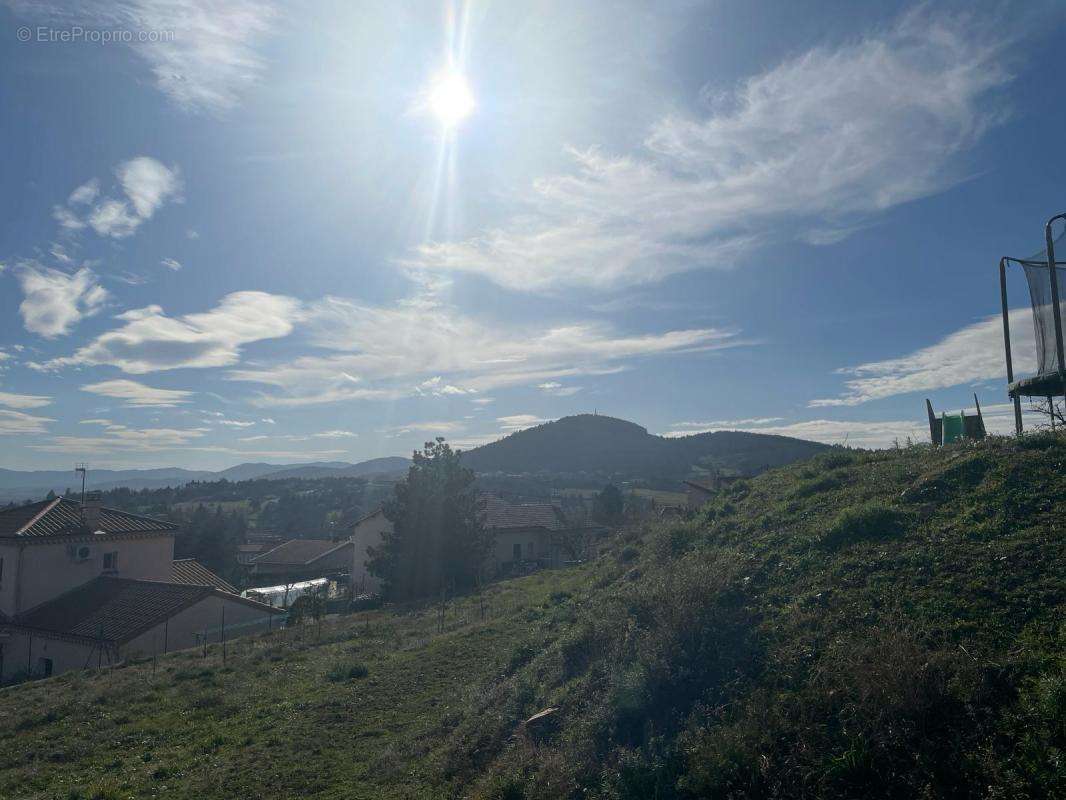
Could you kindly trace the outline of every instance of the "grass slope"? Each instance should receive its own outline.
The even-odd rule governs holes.
[[[694,519],[630,531],[605,545],[602,557],[582,567],[494,585],[484,620],[472,597],[451,608],[445,633],[437,634],[434,610],[380,613],[325,626],[319,643],[310,629],[233,644],[225,668],[216,651],[205,661],[188,654],[90,676],[64,676],[0,693],[0,797],[351,797],[608,798],[757,797],[1028,798],[1066,796],[1066,627],[1066,479],[1066,439],[1040,435],[933,451],[927,448],[875,453],[835,451],[738,485]],[[560,709],[547,724],[527,731],[520,721],[548,706]]]

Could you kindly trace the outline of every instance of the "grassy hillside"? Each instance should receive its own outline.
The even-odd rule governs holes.
[[[638,798],[743,797],[1028,798],[1066,796],[1066,536],[1066,438],[1040,435],[969,446],[870,453],[834,451],[738,485],[694,519],[629,531],[606,543],[599,558],[577,569],[545,573],[493,586],[484,617],[474,597],[452,606],[441,634],[433,610],[381,613],[326,625],[318,643],[311,628],[233,644],[225,667],[217,650],[205,661],[187,654],[91,676],[66,676],[0,693],[0,797]],[[529,729],[521,721],[549,706],[559,710]]]
[[[630,477],[677,480],[699,472],[719,468],[743,474],[804,459],[827,449],[825,445],[782,436],[726,431],[671,438],[656,436],[634,423],[610,417],[584,414],[572,416],[514,433],[499,441],[464,452],[464,464],[478,472],[588,474],[609,478]]]

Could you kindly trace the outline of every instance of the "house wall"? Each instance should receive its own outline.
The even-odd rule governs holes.
[[[0,543],[0,559],[2,559],[2,572],[0,572],[0,614],[13,615],[15,606],[15,592],[16,582],[15,577],[17,572],[19,548],[16,544]]]
[[[349,571],[352,561],[351,548],[346,543],[338,543],[338,547],[318,558],[308,563],[308,568],[319,575],[324,575],[341,571]]]
[[[366,562],[369,557],[368,548],[380,546],[383,534],[392,530],[392,524],[381,512],[363,520],[353,526],[351,538],[353,545],[350,578],[353,595],[378,593],[381,588],[381,580],[368,572]]]
[[[515,560],[515,545],[521,545],[521,561],[540,560],[553,563],[555,559],[554,549],[551,544],[551,533],[542,528],[498,529],[495,534],[495,540],[491,555],[492,564],[497,571]]]
[[[133,538],[114,538],[98,536],[89,541],[69,542],[65,541],[27,542],[22,545],[21,565],[17,575],[11,575],[10,588],[5,560],[4,592],[0,599],[11,604],[0,606],[0,610],[9,616],[26,611],[104,573],[104,553],[118,552],[118,567],[107,574],[125,578],[153,580],[171,580],[174,543],[172,535],[164,534]],[[73,553],[83,545],[89,546],[89,559],[78,561]]]
[[[54,638],[9,629],[8,636],[0,639],[3,649],[2,665],[0,669],[0,680],[6,681],[24,677],[41,677],[41,658],[52,659],[52,674],[57,675],[63,672],[95,667],[101,662],[100,653],[93,644]],[[104,666],[109,664],[106,652],[101,659]]]
[[[215,595],[211,595],[173,616],[165,623],[158,625],[127,643],[120,649],[123,659],[144,657],[191,648],[202,644],[205,631],[209,642],[221,642],[224,607],[225,636],[227,641],[247,635],[263,632],[281,625],[276,614],[272,614],[261,608],[241,601]]]

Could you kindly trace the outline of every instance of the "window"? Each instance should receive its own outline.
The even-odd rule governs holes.
[[[1,584],[3,580],[4,564],[4,558],[0,556],[0,582]]]
[[[535,557],[536,551],[535,542],[530,541],[528,545],[527,553],[527,557],[531,559]]]
[[[522,548],[521,543],[514,543],[513,548],[513,557],[514,561],[521,561],[522,555]]]
[[[103,566],[104,570],[109,570],[114,571],[118,569],[118,551],[112,551],[104,554],[104,559]]]
[[[43,677],[50,677],[53,673],[53,659],[41,657],[38,662],[38,673]]]

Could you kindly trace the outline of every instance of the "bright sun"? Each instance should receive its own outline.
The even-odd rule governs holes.
[[[444,128],[450,129],[456,126],[474,110],[475,104],[473,95],[463,76],[455,72],[447,72],[436,78],[429,89],[428,106]]]

